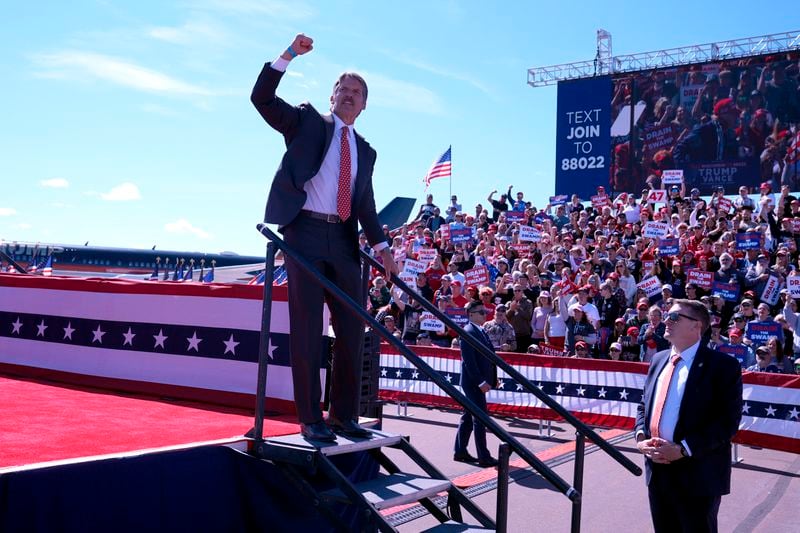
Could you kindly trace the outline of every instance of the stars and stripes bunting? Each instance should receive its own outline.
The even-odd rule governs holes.
[[[587,424],[611,427],[634,428],[637,405],[641,402],[648,364],[553,357],[504,354],[504,358],[528,380]],[[735,442],[787,451],[800,451],[800,376],[791,376],[748,372],[743,375],[744,388],[743,418]],[[425,405],[444,407],[457,407],[456,403],[390,345],[381,344],[380,397],[385,400],[408,401]],[[488,410],[493,413],[525,418],[556,419],[556,414],[501,370],[498,375],[499,385],[487,394]],[[452,384],[459,385],[461,362],[458,350],[432,347],[414,347],[415,352]]]

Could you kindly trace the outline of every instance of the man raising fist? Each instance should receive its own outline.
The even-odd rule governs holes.
[[[354,121],[366,107],[367,85],[361,75],[345,71],[335,82],[330,100],[330,113],[321,114],[310,104],[291,105],[276,95],[277,87],[290,61],[313,50],[313,39],[300,33],[275,61],[264,66],[252,91],[251,100],[265,121],[283,136],[286,151],[273,179],[265,211],[265,222],[278,225],[288,245],[301,255],[357,302],[361,300],[358,236],[359,223],[375,251],[379,253],[390,273],[398,272],[377,218],[372,182],[376,151],[354,130]],[[287,257],[290,329],[290,348],[295,402],[302,433],[308,440],[335,441],[333,430],[354,437],[367,437],[371,434],[357,424],[364,326],[359,318],[324,291],[314,278],[304,273],[291,257]],[[322,320],[323,300],[328,302],[336,338],[332,368],[330,414],[325,425],[320,407],[320,363],[322,355]]]

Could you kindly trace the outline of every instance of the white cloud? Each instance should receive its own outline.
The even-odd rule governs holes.
[[[181,26],[175,27],[169,27],[165,26],[157,27],[152,27],[147,30],[147,35],[152,38],[159,40],[181,45],[198,44],[207,44],[211,43],[220,44],[224,44],[228,42],[229,38],[228,33],[222,28],[210,22],[206,21],[193,20],[187,22]]]
[[[61,178],[51,178],[53,179],[43,180],[40,183],[41,186],[47,188],[69,188],[69,183],[67,179]]]
[[[207,239],[211,237],[211,235],[205,231],[192,225],[190,222],[182,218],[174,222],[165,224],[164,228],[167,232],[181,235],[190,234],[202,239]]]
[[[409,82],[394,79],[378,74],[364,72],[363,74],[369,86],[369,96],[368,105],[372,105],[426,114],[439,115],[444,115],[444,105],[438,95],[429,89]]]
[[[0,216],[13,216],[17,214],[17,211],[13,208],[4,207],[0,207]]]
[[[64,51],[51,54],[40,54],[33,59],[46,70],[38,74],[43,77],[67,79],[84,79],[88,76],[134,89],[147,92],[198,96],[213,96],[213,92],[202,87],[185,82],[162,73],[119,58],[90,52],[70,51]]]
[[[100,197],[104,200],[111,201],[132,201],[142,199],[138,188],[134,183],[126,182],[112,188],[108,193],[100,193]]]
[[[430,73],[447,78],[464,82],[468,84],[487,95],[494,97],[494,95],[490,88],[481,81],[468,74],[451,70],[424,62],[404,55],[400,56],[396,54],[387,54],[400,62]]]

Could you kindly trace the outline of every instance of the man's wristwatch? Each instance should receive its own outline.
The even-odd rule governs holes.
[[[680,444],[679,444],[681,456],[684,457],[689,457],[689,455],[686,449],[682,443]]]

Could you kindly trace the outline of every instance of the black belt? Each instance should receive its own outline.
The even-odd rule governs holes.
[[[304,209],[301,209],[301,214],[315,219],[322,220],[329,223],[334,223],[338,224],[343,222],[339,215],[335,214],[328,214],[320,213]]]

